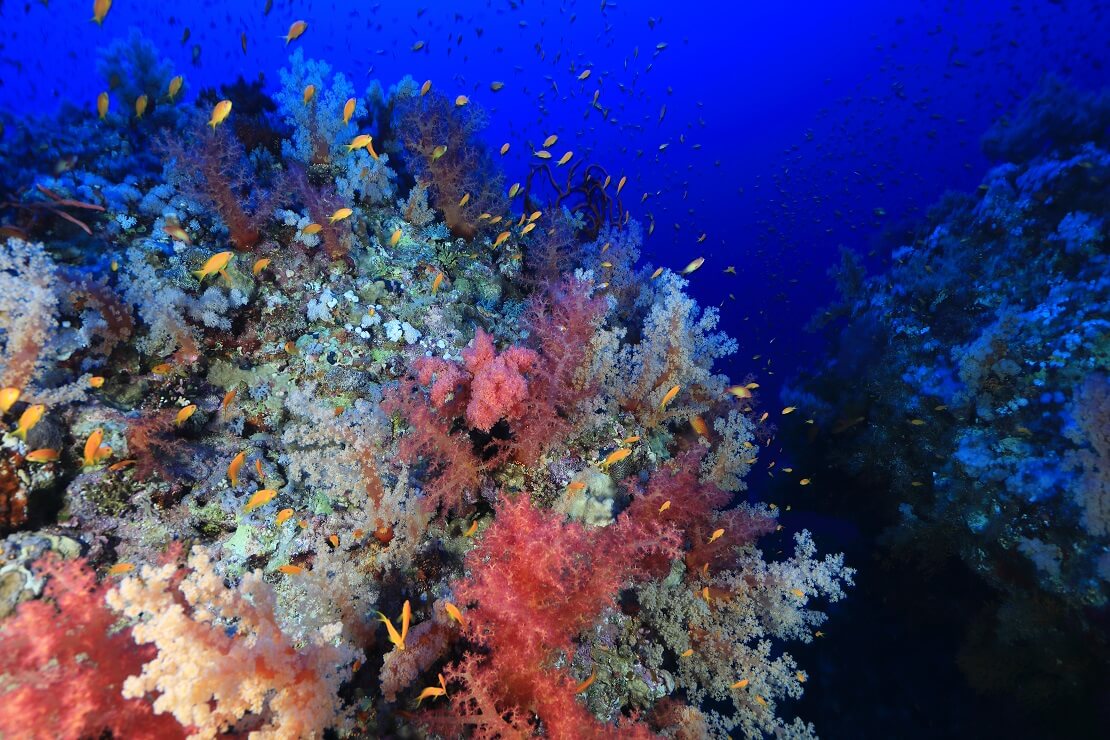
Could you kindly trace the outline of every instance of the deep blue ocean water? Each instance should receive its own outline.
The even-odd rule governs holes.
[[[490,114],[484,136],[492,147],[513,143],[502,162],[508,183],[524,178],[531,156],[548,134],[559,134],[558,153],[568,149],[605,167],[614,178],[627,175],[626,206],[651,232],[645,239],[643,261],[678,270],[698,256],[706,262],[691,278],[693,295],[703,304],[721,306],[721,327],[739,341],[739,350],[722,368],[735,378],[754,375],[767,408],[777,411],[782,382],[813,368],[825,346],[803,327],[836,293],[826,270],[838,262],[842,244],[863,254],[872,271],[888,268],[890,253],[946,190],[974,191],[991,164],[979,147],[979,137],[1051,73],[1086,91],[1110,85],[1110,6],[1098,0],[929,0],[831,3],[487,0],[469,3],[243,1],[183,3],[116,0],[102,26],[90,22],[90,1],[0,0],[0,109],[5,120],[53,115],[64,102],[93,112],[104,83],[94,71],[97,51],[137,27],[186,80],[182,99],[189,104],[204,87],[259,78],[272,93],[292,48],[345,73],[360,95],[375,78],[387,87],[408,74],[451,96],[467,95]],[[798,709],[826,737],[1021,736],[1013,698],[980,695],[966,683],[954,659],[961,617],[945,612],[945,591],[972,593],[982,587],[957,567],[918,589],[911,571],[876,554],[878,525],[855,512],[843,513],[790,493],[799,517],[860,570],[858,589],[833,614],[828,632],[842,640],[797,651],[816,675]],[[773,500],[784,495],[761,464],[749,478],[753,497]],[[816,478],[805,496],[838,500],[849,494],[828,489],[844,481],[833,472]],[[774,453],[782,468],[799,456],[788,439],[776,439]],[[307,19],[305,35],[288,46],[282,38],[291,21]],[[0,190],[14,187],[0,174]]]

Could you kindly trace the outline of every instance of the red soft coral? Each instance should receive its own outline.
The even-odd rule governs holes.
[[[678,541],[672,532],[652,534],[624,515],[611,527],[594,529],[533,506],[525,494],[513,500],[503,499],[497,505],[495,519],[465,561],[469,577],[453,586],[458,601],[467,608],[466,638],[487,651],[482,659],[470,656],[446,674],[463,684],[453,688],[452,706],[460,723],[474,728],[480,736],[494,736],[506,730],[496,718],[509,717],[508,725],[519,731],[528,714],[535,715],[549,738],[603,736],[613,729],[594,718],[576,698],[575,681],[551,664],[558,655],[572,653],[575,638],[598,618],[604,609],[616,606],[616,594],[629,582],[647,574],[638,567],[650,552],[671,558],[678,553]]]
[[[134,644],[129,629],[113,631],[116,618],[104,601],[108,586],[97,582],[94,574],[82,560],[63,561],[53,558],[41,562],[38,571],[47,578],[43,599],[22,603],[15,614],[0,625],[0,676],[4,676],[4,689],[0,691],[0,737],[17,738],[36,736],[62,738],[98,737],[107,733],[117,738],[170,738],[184,736],[183,728],[170,716],[153,714],[149,702],[122,698],[122,684],[129,675],[138,673],[155,651]]]
[[[466,418],[471,427],[487,433],[501,418],[511,421],[522,416],[529,393],[529,383],[523,374],[530,371],[539,359],[534,351],[521,347],[511,347],[497,355],[492,339],[485,331],[479,328],[471,345],[461,353],[466,367],[471,376],[470,395],[466,410]]]

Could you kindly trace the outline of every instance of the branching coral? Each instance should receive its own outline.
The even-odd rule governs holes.
[[[214,738],[249,713],[266,717],[264,725],[248,734],[252,738],[319,738],[327,728],[342,724],[342,704],[337,694],[340,683],[350,675],[350,664],[358,655],[348,647],[333,644],[340,625],[312,637],[308,644],[297,649],[279,627],[274,611],[276,595],[257,570],[244,576],[237,589],[229,589],[215,572],[208,552],[198,545],[191,553],[184,574],[173,564],[143,567],[140,576],[126,578],[107,596],[110,606],[136,623],[132,630],[136,642],[156,646],[159,654],[123,683],[123,696],[134,699],[158,691],[153,707],[156,713],[172,713],[182,724],[193,728],[192,738]]]

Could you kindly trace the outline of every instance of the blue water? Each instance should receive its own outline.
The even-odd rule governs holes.
[[[96,95],[107,87],[94,68],[97,52],[137,27],[186,80],[179,104],[192,105],[204,88],[259,78],[271,95],[293,48],[344,73],[361,97],[373,79],[387,87],[408,74],[450,97],[466,95],[489,114],[483,137],[494,151],[508,141],[512,149],[498,160],[508,184],[523,180],[545,136],[558,134],[555,156],[566,150],[604,167],[614,180],[625,175],[624,205],[646,230],[642,262],[678,271],[698,256],[706,261],[690,278],[693,298],[721,310],[721,328],[739,341],[739,350],[719,367],[737,382],[750,374],[759,384],[760,408],[779,414],[782,386],[822,366],[827,338],[804,330],[811,317],[836,296],[828,270],[840,260],[840,246],[856,250],[873,273],[889,269],[891,249],[909,241],[929,209],[946,191],[975,191],[992,165],[979,146],[980,136],[1052,74],[1087,92],[1110,86],[1110,5],[1099,0],[937,0],[778,3],[496,0],[468,3],[243,1],[194,3],[115,2],[101,27],[89,20],[91,1],[0,0],[0,123],[51,119],[70,104],[95,117]],[[878,544],[897,504],[870,506],[875,489],[851,500],[860,479],[835,467],[844,460],[810,458],[805,429],[775,438],[748,479],[749,497],[793,506],[796,525],[813,529],[824,551],[846,551],[860,585],[845,604],[830,609],[829,641],[794,651],[814,676],[796,711],[827,737],[1024,736],[1018,698],[979,692],[958,665],[957,644],[971,617],[946,612],[946,593],[959,594],[961,604],[992,601],[983,584],[950,560],[935,566],[934,579],[919,587],[914,570]],[[771,459],[781,467],[814,465],[814,485],[802,496],[766,470]],[[0,200],[28,185],[0,171]],[[289,45],[281,38],[296,18],[309,21],[305,34]],[[1091,620],[1106,625],[1104,604]],[[114,112],[129,103],[112,98]],[[1080,721],[1076,736],[1092,729]]]

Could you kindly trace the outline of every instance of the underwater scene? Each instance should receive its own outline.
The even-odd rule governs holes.
[[[0,0],[0,740],[174,738],[1105,738],[1110,729],[1110,4],[1097,0],[917,0],[775,3],[639,0],[329,0]]]

